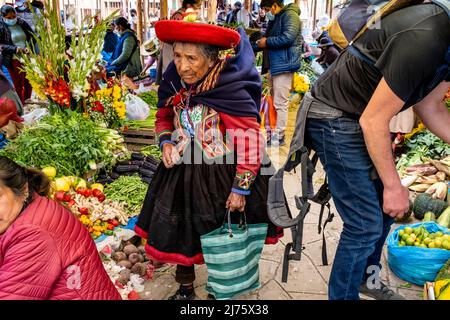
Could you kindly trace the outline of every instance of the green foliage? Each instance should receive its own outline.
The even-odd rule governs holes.
[[[26,127],[22,133],[14,140],[10,141],[4,149],[0,150],[0,154],[10,158],[24,166],[31,167],[42,168],[48,166],[52,166],[58,169],[58,175],[75,176],[82,176],[90,170],[89,162],[102,163],[107,168],[111,168],[115,162],[115,158],[111,147],[111,143],[108,143],[110,132],[106,129],[101,128],[93,122],[84,118],[81,114],[69,111],[67,114],[61,112],[44,118],[36,124],[30,127]]]

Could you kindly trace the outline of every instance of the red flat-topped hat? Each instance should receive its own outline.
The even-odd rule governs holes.
[[[175,42],[183,42],[200,43],[214,45],[222,49],[229,49],[235,47],[239,44],[240,38],[239,33],[231,29],[204,23],[190,22],[175,20],[163,20],[155,23],[155,31],[157,36],[160,41],[171,44]]]

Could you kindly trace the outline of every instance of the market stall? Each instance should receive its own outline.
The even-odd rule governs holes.
[[[420,121],[412,132],[403,136],[397,137],[396,151],[397,155],[397,169],[402,180],[402,184],[410,190],[411,205],[409,213],[403,218],[397,221],[403,224],[395,230],[388,238],[388,262],[391,269],[397,276],[404,280],[417,285],[424,285],[424,298],[431,300],[450,300],[450,294],[450,146],[431,133]],[[450,89],[443,99],[450,111]]]
[[[144,282],[152,277],[153,265],[146,258],[141,246],[141,238],[134,233],[134,226],[161,155],[155,140],[144,136],[143,143],[138,143],[129,136],[137,131],[154,132],[157,99],[155,86],[142,86],[135,88],[128,86],[127,79],[105,79],[101,71],[101,52],[106,30],[114,16],[109,17],[94,25],[91,17],[82,23],[93,26],[89,33],[81,32],[67,44],[66,31],[58,22],[58,11],[52,7],[37,24],[37,44],[41,50],[38,55],[30,48],[30,54],[20,58],[37,97],[26,105],[24,117],[25,123],[19,126],[14,125],[14,132],[9,132],[7,141],[3,142],[0,155],[10,158],[23,166],[41,169],[51,179],[51,189],[48,196],[58,202],[72,212],[86,228],[96,243],[104,263],[105,268],[124,299],[139,299],[138,291],[142,291]]]

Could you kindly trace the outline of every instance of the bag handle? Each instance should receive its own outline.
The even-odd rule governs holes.
[[[226,212],[223,225],[228,224],[228,228],[227,228],[230,239],[231,237],[232,239],[233,235],[231,220],[231,212],[233,212],[229,209],[227,209]],[[247,228],[247,221],[245,211],[240,214],[239,230],[240,229],[246,230]]]

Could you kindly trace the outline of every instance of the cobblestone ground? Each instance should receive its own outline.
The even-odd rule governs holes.
[[[283,256],[285,245],[292,240],[290,231],[286,229],[284,236],[278,244],[265,246],[260,263],[260,274],[261,288],[252,293],[238,298],[242,300],[327,300],[327,287],[335,252],[342,228],[342,222],[337,214],[325,231],[329,261],[330,265],[326,266],[322,265],[322,234],[318,234],[318,221],[320,209],[319,205],[313,205],[305,220],[303,241],[304,249],[301,261],[290,261],[289,266],[288,282],[284,284],[281,280]],[[154,278],[146,283],[145,291],[141,295],[143,299],[154,300],[165,300],[176,291],[178,286],[174,278],[175,266],[166,265],[155,272]],[[387,265],[387,252],[385,247],[382,258],[382,267],[381,278],[391,289],[410,300],[417,300],[422,299],[422,288],[414,285],[409,284],[395,276],[389,269]],[[296,112],[295,108],[290,108],[287,132],[287,145],[279,149],[269,149],[269,154],[275,166],[278,167],[285,161],[294,127]],[[288,201],[293,213],[298,212],[295,206],[294,196],[300,194],[299,172],[295,173],[287,173],[285,177],[285,190]],[[198,299],[206,299],[207,295],[205,288],[207,277],[206,266],[196,266],[197,279],[194,284]],[[314,177],[316,185],[320,185],[323,181],[324,174],[322,168],[317,168],[318,170]],[[369,297],[361,296],[362,299],[371,300]]]

